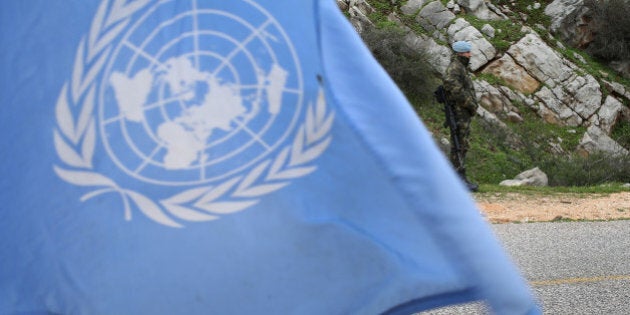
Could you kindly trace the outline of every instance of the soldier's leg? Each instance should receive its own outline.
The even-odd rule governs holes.
[[[455,165],[455,169],[460,173],[465,173],[465,157],[468,150],[469,145],[470,121],[464,118],[465,119],[458,119],[457,125],[458,129],[458,133],[456,134],[457,140],[460,146],[459,152],[455,147],[456,146],[451,146],[451,159],[456,161]]]
[[[459,136],[460,136],[459,141],[461,145],[461,155],[464,161],[470,145],[469,136],[470,138],[470,120],[462,120],[458,125],[458,127],[460,131]]]
[[[460,135],[459,142],[461,146],[461,158],[463,162],[461,168],[457,170],[460,176],[466,184],[469,189],[474,192],[478,190],[478,185],[473,183],[468,180],[466,173],[465,162],[465,158],[470,145],[469,139],[470,133],[470,119],[465,120],[463,119],[458,122],[458,127],[460,131]]]
[[[459,153],[453,144],[451,144],[450,159],[452,165],[457,172],[460,172],[461,169],[464,169],[464,163],[460,163],[463,162],[463,158],[460,162],[460,157]]]

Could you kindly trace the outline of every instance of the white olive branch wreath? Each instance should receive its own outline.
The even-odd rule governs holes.
[[[121,197],[126,220],[132,220],[132,203],[146,216],[157,223],[172,227],[183,227],[174,218],[185,221],[197,222],[215,220],[224,215],[238,212],[259,202],[259,197],[283,188],[293,179],[304,176],[314,171],[317,167],[309,164],[326,150],[332,140],[331,131],[335,113],[328,109],[321,88],[315,104],[307,105],[305,121],[300,125],[290,146],[286,146],[274,157],[262,161],[246,174],[233,177],[214,186],[204,186],[184,190],[166,199],[155,202],[139,192],[123,188],[106,176],[94,171],[93,160],[96,144],[96,122],[94,116],[96,97],[96,78],[102,72],[113,42],[128,25],[133,14],[147,5],[150,0],[138,0],[128,3],[124,0],[104,0],[98,8],[88,36],[80,41],[70,82],[62,87],[56,106],[57,127],[53,133],[55,149],[64,166],[53,165],[53,169],[60,178],[67,182],[78,186],[99,188],[85,194],[79,199],[83,202],[105,193],[116,193]]]

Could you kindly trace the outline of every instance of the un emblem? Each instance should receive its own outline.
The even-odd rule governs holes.
[[[327,108],[322,91],[313,100],[305,100],[302,74],[297,54],[282,27],[264,8],[252,1],[205,2],[197,1],[154,1],[139,0],[125,4],[115,0],[105,0],[98,9],[88,36],[80,42],[71,79],[63,87],[56,106],[57,127],[54,132],[55,147],[62,164],[53,167],[57,175],[71,184],[92,188],[81,201],[110,192],[121,198],[126,220],[131,220],[134,208],[158,223],[178,228],[186,221],[209,221],[251,207],[267,194],[274,192],[317,169],[312,162],[324,152],[331,140],[330,131],[335,114]],[[115,168],[115,173],[94,166],[94,157],[102,152]],[[148,189],[124,187],[132,181]],[[168,191],[167,195],[159,194],[155,191]]]

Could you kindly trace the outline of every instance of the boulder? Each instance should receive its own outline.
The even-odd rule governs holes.
[[[349,16],[349,20],[357,32],[361,34],[365,29],[374,25],[372,21],[368,18],[369,14],[376,12],[365,0],[337,0],[337,5],[342,11],[347,12]]]
[[[551,32],[565,42],[574,47],[581,49],[586,49],[589,45],[598,35],[598,28],[597,21],[592,18],[590,10],[585,5],[585,0],[555,0],[545,8],[545,13],[550,17],[552,22],[550,28]],[[611,68],[626,78],[630,78],[630,60],[617,60],[607,63]]]
[[[536,113],[548,123],[559,125],[563,125],[575,127],[582,125],[583,119],[566,104],[560,100],[552,90],[545,86],[544,85],[535,95],[540,102]],[[561,93],[563,87],[559,87],[558,92]]]
[[[462,7],[466,12],[471,14],[482,20],[499,20],[503,18],[501,17],[491,10],[489,9],[484,0],[460,0],[456,2]]]
[[[568,1],[555,1],[545,8],[545,13],[551,17],[552,23],[550,28],[552,33],[571,46],[583,49],[587,47],[593,40],[596,35],[594,31],[595,27],[592,19],[589,15],[589,10],[584,4],[584,0],[574,0]]]
[[[599,109],[596,115],[593,115],[590,120],[591,124],[600,128],[605,134],[610,135],[615,124],[619,121],[621,121],[624,115],[624,111],[630,111],[627,107],[626,107],[618,100],[612,96],[608,96],[605,102]]]
[[[426,5],[421,9],[419,13],[416,17],[416,21],[426,30],[429,32],[442,29],[447,25],[454,19],[455,19],[455,15],[449,10],[439,1],[432,1]]]
[[[615,82],[604,81],[604,84],[607,89],[612,91],[614,93],[620,97],[622,97],[630,101],[630,87],[628,88],[627,88],[623,85],[619,83]]]
[[[524,120],[520,114],[516,112],[508,112],[507,115],[507,119],[512,122],[515,123],[522,123]]]
[[[593,153],[600,152],[608,153],[614,155],[625,155],[629,154],[629,151],[621,146],[607,135],[603,130],[596,126],[590,126],[587,130],[577,147],[576,150],[581,156],[588,156]]]
[[[565,83],[562,89],[565,94],[562,100],[566,103],[579,115],[585,120],[591,117],[598,109],[602,105],[603,97],[600,84],[592,75],[583,75],[581,76],[576,74],[574,78],[570,81]]]
[[[504,94],[502,89],[496,87],[483,80],[476,80],[474,81],[476,96],[481,106],[482,106],[494,114],[502,118],[507,118],[509,113],[518,113],[518,109],[512,105],[512,100],[508,96]]]
[[[485,2],[485,4],[488,8],[490,10],[499,17],[504,20],[508,20],[510,18],[506,15],[505,15],[504,10],[500,7],[495,6],[493,3],[488,1],[489,2]],[[505,12],[509,13],[512,12],[508,9],[509,10],[505,10]]]
[[[450,61],[452,55],[452,51],[449,47],[439,44],[431,37],[424,35],[418,35],[413,32],[409,32],[405,39],[407,44],[412,48],[416,50],[423,51],[429,60],[428,60],[432,68],[443,75],[445,73]]]
[[[490,38],[494,38],[495,36],[496,30],[492,26],[488,24],[484,24],[481,29],[481,32]]]
[[[482,33],[465,20],[461,18],[459,18],[449,26],[447,32],[449,36],[449,42],[451,43],[462,40],[471,42],[472,46],[472,54],[469,67],[473,71],[475,71],[487,64],[491,60],[495,58],[497,51],[488,40],[484,37]]]
[[[551,120],[546,117],[547,122],[557,121],[559,125],[577,126],[581,125],[591,117],[602,104],[602,94],[599,83],[593,76],[576,71],[578,67],[561,56],[550,47],[535,33],[529,33],[508,49],[507,53],[536,80],[546,85],[534,94],[547,110],[539,109],[540,113],[554,113],[558,116]]]
[[[409,1],[400,7],[401,12],[406,15],[414,15],[418,14],[418,11],[429,1],[425,0],[409,0]]]
[[[509,48],[507,52],[512,58],[530,74],[539,81],[551,87],[555,87],[558,84],[566,81],[576,74],[572,67],[567,64],[569,63],[550,47],[535,33],[529,33]]]
[[[336,2],[340,10],[344,12],[348,10],[349,8],[349,3],[344,0],[336,0]]]
[[[500,183],[501,186],[548,186],[548,178],[546,174],[537,167],[526,171],[519,174],[513,179],[509,180],[505,180]]]
[[[516,63],[512,57],[508,54],[506,54],[491,63],[481,72],[491,74],[502,79],[513,88],[524,93],[533,93],[539,88],[540,84],[537,80],[527,73],[525,69]]]

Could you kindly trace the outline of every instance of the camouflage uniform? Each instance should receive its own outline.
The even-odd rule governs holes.
[[[475,114],[478,107],[473,83],[466,68],[467,64],[467,58],[454,54],[444,76],[443,83],[449,104],[454,104],[456,118],[459,132],[455,135],[451,135],[451,138],[456,137],[459,141],[461,148],[461,164],[454,145],[451,146],[451,151],[450,158],[454,167],[460,175],[465,178],[465,170],[464,159],[469,147],[470,121]]]

